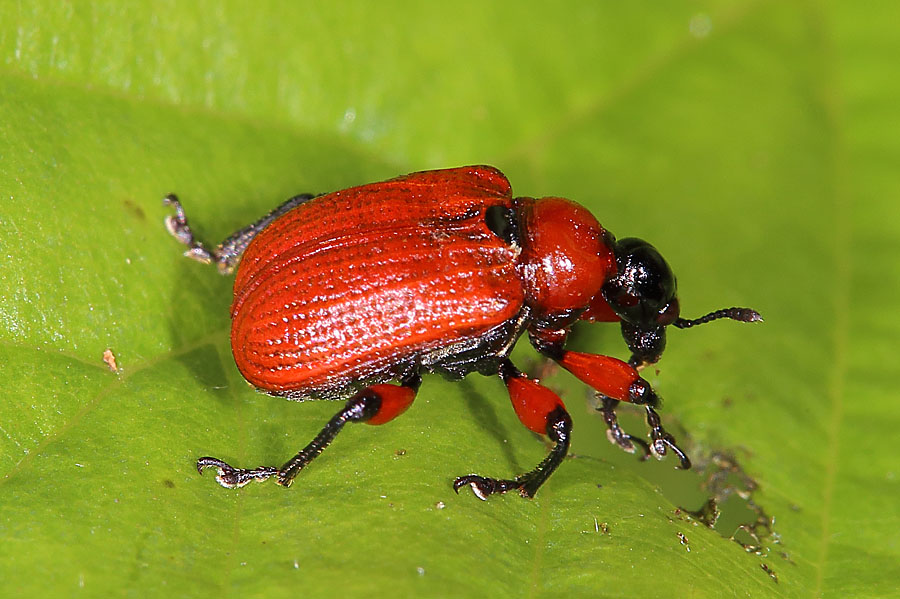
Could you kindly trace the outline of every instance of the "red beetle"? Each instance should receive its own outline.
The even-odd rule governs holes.
[[[531,498],[566,456],[571,436],[571,420],[560,397],[517,369],[508,357],[519,336],[527,332],[533,346],[597,391],[610,440],[631,453],[638,444],[647,455],[664,456],[670,448],[688,469],[691,461],[662,426],[655,409],[660,400],[637,370],[661,358],[667,325],[683,328],[725,317],[746,322],[762,320],[756,311],[740,308],[722,309],[696,320],[680,319],[675,279],[667,263],[649,243],[632,238],[616,241],[586,208],[564,198],[513,198],[507,178],[492,166],[473,166],[423,172],[318,196],[302,195],[291,199],[258,222],[239,231],[211,251],[196,239],[174,194],[165,199],[176,211],[165,221],[170,232],[190,249],[185,254],[204,263],[214,262],[224,275],[237,268],[232,309],[231,345],[238,368],[248,381],[266,393],[293,399],[348,399],[312,442],[280,468],[239,469],[211,456],[198,459],[197,468],[216,467],[219,484],[231,488],[275,476],[278,483],[288,487],[300,470],[322,452],[347,422],[386,423],[404,412],[413,401],[424,373],[437,373],[455,381],[472,372],[501,376],[517,415],[526,428],[549,437],[555,444],[547,457],[533,470],[510,480],[471,475],[456,478],[454,490],[469,484],[478,498],[515,489]],[[579,320],[618,322],[632,355],[628,363],[612,357],[565,350],[569,329]],[[650,444],[620,429],[614,409],[620,400],[644,406],[650,431]]]

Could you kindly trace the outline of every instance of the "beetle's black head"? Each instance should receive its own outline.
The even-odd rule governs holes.
[[[715,311],[700,318],[691,320],[680,318],[680,308],[676,293],[676,279],[669,266],[656,249],[645,241],[635,238],[626,238],[616,242],[613,247],[616,259],[617,271],[615,276],[607,280],[602,289],[603,297],[620,319],[623,336],[632,354],[631,363],[635,366],[654,363],[658,361],[666,345],[666,326],[673,325],[677,328],[687,328],[722,318],[726,318],[746,322],[762,321],[762,317],[756,311],[745,308],[728,308]]]
[[[645,241],[635,238],[625,238],[616,242],[614,248],[618,272],[604,284],[602,291],[607,302],[620,318],[623,336],[632,354],[632,364],[655,363],[660,357],[666,345],[665,327],[675,322],[679,315],[679,304],[676,295],[676,279],[669,266],[656,249]]]

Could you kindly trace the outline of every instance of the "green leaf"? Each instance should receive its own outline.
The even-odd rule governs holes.
[[[898,473],[891,449],[900,425],[897,360],[900,233],[896,166],[900,161],[897,8],[830,2],[708,2],[691,3],[425,3],[275,4],[261,3],[8,3],[0,6],[0,369],[5,397],[0,418],[0,596],[373,596],[895,596],[900,573]],[[647,377],[667,400],[663,416],[699,464],[693,472],[673,472],[674,461],[646,465],[613,449],[582,385],[560,372],[547,377],[575,416],[574,458],[565,462],[532,502],[506,495],[483,502],[449,488],[453,476],[472,472],[509,477],[531,468],[547,447],[518,423],[499,381],[473,376],[456,385],[428,376],[416,403],[404,417],[384,427],[350,426],[288,491],[268,482],[229,492],[193,469],[197,456],[213,454],[241,465],[279,464],[305,444],[338,407],[328,402],[297,404],[257,394],[239,377],[228,345],[230,280],[186,259],[162,226],[164,193],[178,192],[203,237],[216,242],[295,193],[328,191],[417,170],[466,164],[491,163],[506,171],[518,196],[562,195],[586,204],[616,235],[651,239],[678,272],[683,313],[691,317],[722,306],[751,305],[766,317],[765,325],[718,324],[671,334],[666,356]],[[716,530],[705,528],[678,508],[698,509],[707,495],[732,493],[754,488],[749,503],[726,501]],[[581,326],[573,343],[582,350],[625,355],[615,326]],[[762,514],[775,520],[757,555],[729,539],[735,527]],[[645,430],[635,413],[622,409],[622,424],[636,434]],[[523,343],[513,356],[526,367],[535,356]],[[112,373],[101,357],[113,351],[119,370]],[[725,486],[716,486],[729,462],[735,465]]]

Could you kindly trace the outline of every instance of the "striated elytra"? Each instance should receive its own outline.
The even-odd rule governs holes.
[[[509,182],[500,171],[487,165],[421,172],[318,196],[299,195],[211,249],[196,239],[174,194],[164,199],[176,212],[165,220],[168,230],[189,249],[184,254],[201,262],[214,263],[224,275],[236,271],[232,309],[231,345],[236,364],[245,378],[263,392],[296,400],[329,399],[347,400],[311,443],[281,467],[236,468],[214,457],[199,458],[197,469],[216,468],[218,482],[229,489],[272,477],[285,486],[330,443],[347,422],[386,423],[404,412],[414,400],[424,373],[436,373],[455,381],[473,372],[501,376],[516,413],[526,428],[549,437],[554,447],[536,468],[511,480],[469,475],[454,479],[454,490],[469,485],[478,498],[513,490],[531,498],[566,456],[571,438],[571,420],[559,396],[515,368],[508,355],[524,332],[538,352],[560,364],[597,392],[610,441],[627,451],[662,457],[672,450],[686,469],[691,462],[659,421],[657,395],[638,370],[659,360],[665,346],[667,326],[686,328],[721,318],[750,322],[762,320],[757,312],[744,308],[722,309],[695,320],[681,319],[674,274],[659,253],[647,242],[633,238],[616,240],[585,207],[564,198],[513,198]],[[565,349],[567,335],[577,321],[618,322],[631,354],[630,361]],[[614,411],[620,400],[642,405],[650,428],[649,443],[621,430]]]

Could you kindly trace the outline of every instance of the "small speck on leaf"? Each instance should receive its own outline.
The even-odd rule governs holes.
[[[760,566],[762,570],[766,572],[773,581],[777,584],[778,582],[778,577],[775,571],[770,568],[767,564],[763,563]]]
[[[111,349],[106,349],[103,354],[102,358],[112,372],[116,373],[118,372],[118,368],[115,356]]]

